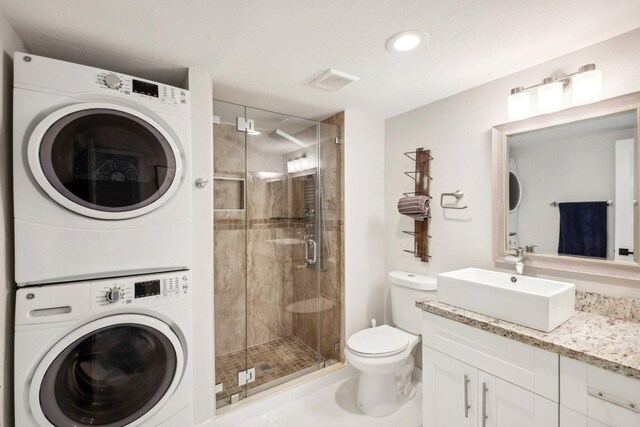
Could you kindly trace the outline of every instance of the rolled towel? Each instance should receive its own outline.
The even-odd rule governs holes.
[[[429,217],[429,197],[424,195],[417,196],[405,197],[399,199],[398,204],[398,211],[402,214],[410,217],[415,220],[422,221]]]

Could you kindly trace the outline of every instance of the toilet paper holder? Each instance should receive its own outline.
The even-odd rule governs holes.
[[[466,205],[461,207],[460,206],[456,206],[444,205],[444,197],[448,196],[453,197],[457,200],[459,200],[463,198],[464,194],[461,190],[456,190],[455,192],[449,193],[441,193],[440,202],[441,207],[444,209],[459,209],[457,210],[465,209],[469,206]]]

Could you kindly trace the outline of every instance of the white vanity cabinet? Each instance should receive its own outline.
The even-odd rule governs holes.
[[[583,427],[640,427],[640,381],[575,360],[560,356],[560,426]]]
[[[423,366],[424,380],[424,416],[423,425],[437,427],[511,427],[558,426],[558,404],[527,390],[430,348],[426,346],[423,351],[424,362]]]
[[[423,425],[431,427],[511,427],[558,426],[558,355],[432,314],[424,312],[423,317]]]

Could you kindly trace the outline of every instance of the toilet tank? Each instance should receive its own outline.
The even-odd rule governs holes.
[[[388,274],[388,278],[390,286],[390,296],[392,316],[393,323],[398,327],[406,331],[417,335],[421,335],[421,310],[415,306],[415,301],[437,290],[437,283],[435,278],[423,275],[400,271],[393,271]]]

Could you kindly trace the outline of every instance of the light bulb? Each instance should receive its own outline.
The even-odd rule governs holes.
[[[510,121],[523,119],[529,117],[530,113],[530,96],[529,92],[524,91],[523,87],[520,87],[512,89],[511,94],[508,98],[508,120]]]
[[[300,160],[301,164],[301,169],[304,170],[308,169],[309,167],[309,160],[306,156],[302,156]]]
[[[287,162],[287,169],[288,173],[294,172],[294,163],[290,158]]]
[[[595,70],[595,64],[590,64],[580,67],[579,71],[573,78],[572,100],[574,105],[586,104],[601,99],[602,95],[602,70]]]
[[[301,161],[299,157],[296,157],[294,161],[293,160],[294,166],[294,171],[300,171],[301,169]]]
[[[547,113],[557,111],[561,109],[563,105],[563,83],[559,81],[553,81],[553,78],[545,78],[541,86],[538,87],[538,113]]]

